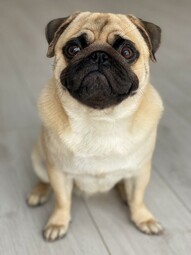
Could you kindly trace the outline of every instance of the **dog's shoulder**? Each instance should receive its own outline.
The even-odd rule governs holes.
[[[53,78],[49,80],[48,84],[42,91],[38,101],[38,107],[39,113],[45,127],[56,132],[58,134],[62,134],[63,131],[66,131],[70,129],[70,127],[67,114],[66,113],[63,108],[57,92],[56,83],[55,85],[55,81]]]
[[[143,98],[142,105],[143,106],[148,110],[150,110],[149,112],[150,114],[155,116],[155,118],[160,118],[161,115],[164,109],[162,100],[159,94],[155,88],[150,84],[148,84],[147,89],[146,88],[145,94]]]
[[[144,94],[142,98],[142,100],[134,116],[133,117],[132,126],[135,130],[134,131],[141,128],[149,130],[156,128],[160,119],[164,109],[162,100],[156,89],[150,84],[148,84],[146,90],[145,88]]]

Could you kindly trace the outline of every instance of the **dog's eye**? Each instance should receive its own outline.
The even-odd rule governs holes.
[[[81,49],[78,45],[70,45],[67,49],[67,53],[68,57],[72,57],[78,53]]]
[[[127,45],[123,46],[120,50],[121,55],[125,58],[125,59],[130,60],[133,58],[134,54],[133,50],[129,47]]]

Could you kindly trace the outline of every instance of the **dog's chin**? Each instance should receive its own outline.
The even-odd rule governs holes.
[[[98,71],[92,71],[84,76],[81,80],[82,81],[78,80],[79,84],[80,84],[77,89],[75,89],[76,87],[74,83],[72,87],[68,87],[66,83],[61,80],[61,82],[68,90],[72,97],[76,99],[81,103],[89,107],[96,109],[104,109],[118,104],[128,97],[129,93],[129,89],[121,94],[119,91],[115,91],[112,87],[108,78],[102,73]]]
[[[108,80],[107,79],[104,74],[103,74],[96,71],[90,73],[84,77],[81,83],[79,90],[77,92],[77,96],[78,100],[87,105],[91,107],[96,108],[102,109],[107,107],[111,104],[112,90]]]

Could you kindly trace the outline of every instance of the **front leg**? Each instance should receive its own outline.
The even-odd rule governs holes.
[[[131,217],[132,221],[134,222],[138,229],[147,234],[160,234],[163,230],[162,226],[157,221],[150,211],[148,209],[144,203],[144,194],[150,178],[151,167],[151,163],[150,161],[146,164],[145,164],[139,175],[135,177],[129,179],[125,179],[124,184],[125,182],[125,190],[127,198],[127,201],[130,209]]]
[[[71,178],[67,177],[64,173],[60,171],[52,165],[48,163],[48,172],[51,186],[55,195],[56,205],[55,203],[55,208],[47,224],[44,229],[43,234],[44,238],[48,241],[54,241],[63,237],[66,233],[68,229],[69,223],[71,219],[70,213],[71,205],[71,197],[73,182]]]

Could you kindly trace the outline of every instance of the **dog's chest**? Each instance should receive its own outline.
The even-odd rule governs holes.
[[[139,145],[139,140],[138,136],[133,136],[128,130],[128,124],[121,122],[119,123],[108,123],[104,125],[96,125],[86,126],[82,128],[76,126],[76,132],[73,132],[71,135],[64,139],[65,148],[67,157],[63,159],[63,171],[73,176],[77,185],[82,189],[92,190],[92,193],[107,190],[122,178],[129,177],[136,174],[139,169],[139,166],[145,156],[143,154],[142,150]]]

